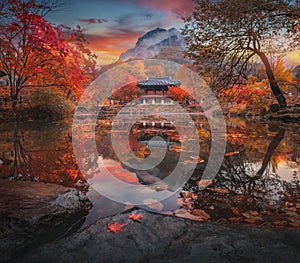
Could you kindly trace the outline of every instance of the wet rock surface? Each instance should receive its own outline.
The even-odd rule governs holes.
[[[24,181],[11,181],[0,179],[0,247],[1,261],[13,260],[17,256],[22,255],[33,247],[53,240],[61,236],[72,226],[76,227],[76,223],[87,213],[91,206],[90,202],[82,193],[75,189],[63,187],[58,185]]]
[[[128,212],[103,219],[69,236],[42,246],[17,259],[16,262],[300,262],[300,229],[289,230],[285,229],[269,229],[250,226],[224,225],[197,222],[170,216],[154,214],[139,209],[136,213],[142,213],[141,223],[132,221],[128,217],[132,212]],[[126,224],[121,230],[115,233],[109,231],[107,225],[115,222]]]

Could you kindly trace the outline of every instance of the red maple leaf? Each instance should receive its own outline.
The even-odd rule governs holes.
[[[136,222],[141,222],[141,219],[145,217],[141,214],[142,213],[138,214],[132,213],[132,214],[128,216],[128,218]]]
[[[112,223],[114,224],[108,224],[107,227],[109,230],[110,231],[114,233],[118,232],[119,231],[123,230],[123,227],[127,225],[128,224],[120,224],[117,222]]]

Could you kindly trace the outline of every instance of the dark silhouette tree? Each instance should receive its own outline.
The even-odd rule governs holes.
[[[187,55],[197,63],[201,64],[203,69],[208,72],[215,78],[216,89],[224,88],[228,84],[234,80],[240,80],[241,77],[246,78],[252,61],[257,57],[263,63],[273,94],[281,107],[286,107],[286,100],[275,77],[268,55],[270,49],[280,52],[285,52],[299,44],[299,28],[300,10],[299,1],[281,0],[255,0],[251,1],[243,0],[195,0],[196,4],[195,11],[192,17],[185,19],[185,27],[183,31],[187,41],[188,48]]]

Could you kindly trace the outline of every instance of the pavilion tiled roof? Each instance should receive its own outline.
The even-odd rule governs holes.
[[[166,77],[164,78],[149,78],[146,80],[144,80],[137,83],[138,87],[144,88],[148,87],[165,86],[180,86],[181,84],[181,82],[176,80],[172,80],[170,77]]]

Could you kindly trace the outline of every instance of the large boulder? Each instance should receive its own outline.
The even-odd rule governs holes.
[[[138,209],[135,214],[141,213],[143,217],[140,222],[134,222],[128,218],[132,212],[128,212],[103,219],[70,236],[43,246],[31,251],[23,257],[15,262],[132,262],[248,262],[300,262],[300,230],[266,229],[262,228],[232,225],[224,225],[198,222],[172,216],[154,214]],[[123,229],[115,233],[111,232],[107,227],[115,222],[123,225]]]
[[[76,229],[75,223],[86,214],[91,207],[90,201],[80,192],[76,189],[68,188],[53,184],[46,184],[37,182],[21,181],[12,181],[0,179],[0,248],[1,260],[11,260],[15,257],[22,254],[33,247],[53,240],[63,235],[72,226]]]

